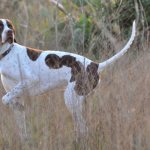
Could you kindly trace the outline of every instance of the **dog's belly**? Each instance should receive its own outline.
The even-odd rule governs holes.
[[[67,86],[68,83],[71,77],[70,70],[70,68],[66,69],[62,68],[64,69],[48,70],[50,69],[46,70],[40,71],[40,74],[37,74],[38,82],[37,81],[35,87],[31,88],[30,89],[31,96],[35,96],[48,91],[51,90],[55,89],[59,88],[58,89],[62,87]]]
[[[56,81],[54,80],[50,82],[50,80],[45,81],[47,80],[42,81],[42,80],[36,83],[32,86],[28,86],[28,88],[23,92],[27,91],[27,94],[29,94],[29,96],[36,96],[42,94],[46,92],[54,89],[58,89],[67,85],[67,80],[58,80]],[[6,92],[8,92],[12,89],[17,85],[18,81],[14,79],[7,76],[1,75],[1,80],[4,88]]]
[[[59,89],[66,86],[67,85],[67,81],[65,79],[64,81],[62,80],[58,82],[57,82],[53,85],[48,83],[44,83],[36,84],[36,87],[35,87],[28,89],[28,94],[30,94],[30,96],[37,96],[45,93],[46,92],[51,91],[57,89]]]

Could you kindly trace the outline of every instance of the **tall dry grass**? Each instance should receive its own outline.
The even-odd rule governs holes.
[[[25,104],[26,107],[25,112],[26,117],[25,120],[28,137],[30,139],[22,143],[19,132],[19,129],[16,123],[14,113],[12,110],[0,103],[0,150],[81,150],[85,149],[88,150],[149,150],[150,146],[149,142],[150,136],[150,109],[149,111],[150,103],[150,96],[149,92],[150,82],[150,69],[149,65],[150,59],[150,55],[148,51],[148,48],[138,54],[133,54],[136,50],[137,46],[133,46],[129,51],[127,55],[123,56],[119,61],[102,72],[101,77],[102,81],[98,87],[92,95],[88,97],[84,105],[84,115],[86,119],[89,132],[87,138],[80,138],[80,140],[76,141],[77,134],[73,127],[73,124],[71,116],[64,103],[63,96],[63,89],[57,89],[44,94],[37,97],[26,99]],[[68,34],[67,30],[68,26],[64,28],[63,33],[49,34],[52,27],[57,31],[57,23],[53,16],[55,15],[54,8],[49,5],[48,1],[43,0],[35,1],[24,0],[20,1],[13,0],[8,3],[6,0],[1,0],[0,11],[0,18],[8,18],[13,20],[17,31],[16,36],[19,43],[38,48],[44,49],[63,48],[58,41],[63,38],[64,34]],[[0,85],[0,97],[2,97],[5,93],[1,84]],[[104,51],[101,58],[106,58],[107,55]],[[100,43],[104,43],[104,39],[97,39]],[[107,41],[105,41],[106,47],[111,47],[111,45],[107,45]],[[118,43],[119,47],[123,43]],[[109,51],[111,56],[112,51]]]
[[[149,68],[150,54],[147,52],[141,54],[135,59],[129,54],[125,56],[116,63],[105,70],[101,75],[101,83],[93,95],[88,97],[84,105],[84,115],[86,119],[89,130],[88,136],[86,138],[82,138],[78,141],[76,141],[76,133],[74,130],[71,116],[65,106],[63,98],[63,89],[59,89],[55,91],[51,91],[43,95],[37,97],[31,100],[25,100],[26,110],[25,109],[27,130],[30,140],[22,144],[19,135],[19,131],[14,116],[13,111],[0,103],[0,149],[21,150],[19,149],[32,150],[36,149],[41,150],[56,150],[54,149],[69,150],[77,149],[102,150],[149,150],[150,148],[149,140],[150,136],[150,123],[149,119],[150,109],[150,96],[149,92],[150,80],[150,66]],[[1,97],[5,93],[4,91],[0,93]]]

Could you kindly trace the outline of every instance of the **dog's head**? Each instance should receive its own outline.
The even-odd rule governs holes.
[[[15,30],[14,26],[10,20],[6,19],[0,19],[0,45],[2,45],[6,43],[12,44],[15,40],[14,35],[15,37]]]

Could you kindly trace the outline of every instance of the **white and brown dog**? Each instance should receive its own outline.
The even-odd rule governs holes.
[[[7,19],[0,19],[0,70],[2,83],[7,93],[6,95],[2,97],[2,102],[7,105],[18,105],[17,101],[21,98],[27,89],[29,96],[34,96],[55,88],[66,85],[66,88],[64,94],[65,103],[67,107],[72,114],[73,118],[75,119],[80,131],[83,131],[85,127],[85,123],[82,114],[82,104],[86,96],[90,94],[92,90],[96,88],[100,80],[99,77],[100,72],[107,66],[120,58],[124,54],[125,54],[134,40],[136,31],[135,22],[133,22],[132,31],[131,37],[127,43],[124,48],[111,58],[101,63],[96,63],[91,60],[80,55],[67,52],[57,51],[43,51],[23,46],[15,42],[15,30],[13,25],[11,21]]]

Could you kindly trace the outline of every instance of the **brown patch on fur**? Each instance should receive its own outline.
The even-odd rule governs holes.
[[[76,80],[76,76],[81,72],[81,68],[82,64],[78,61],[76,61],[76,58],[72,56],[68,55],[64,55],[61,60],[61,64],[68,67],[71,67],[71,72],[72,76],[71,77],[70,82],[72,82]]]
[[[98,68],[99,64],[92,62],[91,61],[90,65],[88,65],[86,70],[88,74],[88,78],[93,89],[97,86],[99,79]]]
[[[32,61],[36,61],[38,57],[39,57],[42,52],[41,50],[31,48],[27,48],[27,54]]]
[[[58,55],[54,54],[50,54],[45,58],[45,62],[49,68],[56,69],[58,69],[62,67],[62,66],[66,66],[71,68],[71,73],[72,75],[70,81],[71,82],[75,81],[76,76],[81,70],[81,66],[80,62],[76,61],[76,58],[72,56],[68,55],[65,55],[60,58]]]
[[[79,75],[77,81],[76,79],[75,89],[78,95],[86,95],[90,93],[97,85],[99,80],[99,75],[97,71],[98,69],[98,64],[92,62],[87,66],[86,71],[85,71],[80,74]]]
[[[45,61],[48,67],[55,69],[61,68],[62,67],[61,62],[61,61],[60,57],[55,54],[51,54],[47,55],[47,57],[45,59]]]
[[[71,76],[72,74],[70,81],[71,82],[75,81],[75,88],[74,88],[78,95],[86,95],[92,91],[97,85],[99,80],[99,76],[97,70],[98,72],[98,64],[91,62],[87,67],[85,71],[84,65],[77,61],[75,57],[69,55],[65,55],[61,57],[55,54],[49,54],[45,59],[45,61],[48,67],[53,69],[57,69],[63,67],[61,66],[66,66],[71,68]]]

